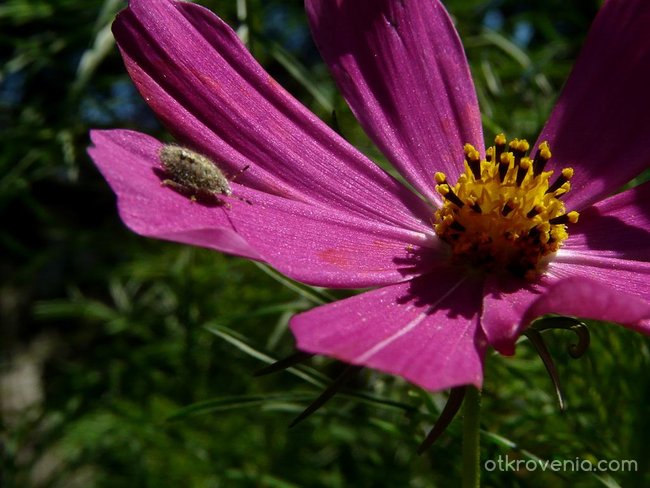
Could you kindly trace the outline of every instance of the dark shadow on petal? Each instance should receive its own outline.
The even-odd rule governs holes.
[[[440,265],[431,272],[410,281],[407,293],[397,299],[397,304],[406,305],[410,303],[417,307],[430,307],[422,310],[429,315],[440,310],[447,310],[446,315],[451,318],[473,319],[480,311],[481,304],[482,278],[468,275],[463,267],[454,267],[447,265]],[[441,285],[440,281],[444,282],[447,286]]]
[[[604,215],[598,208],[593,207],[581,212],[579,223],[569,228],[570,237],[574,235],[583,235],[589,248],[593,250],[612,251],[616,253],[617,257],[630,260],[643,260],[647,258],[650,241],[650,230],[630,225],[615,217]],[[617,249],[614,241],[624,240],[626,244],[625,249]],[[598,219],[597,227],[591,223],[592,219]],[[639,205],[640,212],[644,206]],[[639,192],[638,199],[642,197]]]
[[[494,273],[492,277],[498,284],[498,289],[494,289],[485,293],[495,299],[506,299],[510,294],[525,290],[534,295],[538,295],[543,292],[535,282],[531,282],[517,277],[509,273]]]
[[[393,260],[397,271],[404,276],[412,276],[415,274],[423,274],[428,273],[438,267],[443,266],[443,256],[439,250],[428,247],[416,247],[409,245],[406,248],[407,256],[396,256]]]
[[[641,179],[647,180],[630,190],[635,192],[635,201],[640,212],[644,214],[646,217],[650,218],[650,206],[648,203],[648,195],[650,192],[650,169],[647,169],[643,174],[636,178]]]

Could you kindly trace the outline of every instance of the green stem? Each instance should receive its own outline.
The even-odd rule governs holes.
[[[462,488],[476,488],[480,487],[480,441],[479,437],[480,427],[480,403],[481,391],[473,387],[468,385],[463,405],[463,417],[462,474]]]

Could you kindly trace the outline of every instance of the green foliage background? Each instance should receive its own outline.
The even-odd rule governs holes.
[[[294,343],[286,327],[290,315],[330,299],[332,293],[289,284],[253,263],[198,249],[145,239],[130,233],[118,219],[113,195],[86,155],[89,128],[134,128],[162,138],[167,137],[129,81],[108,29],[121,0],[5,0],[0,6],[0,325],[0,373],[7,375],[26,364],[34,370],[40,399],[14,412],[6,409],[20,391],[1,389],[0,480],[1,487],[228,487],[232,486],[299,487],[389,486],[430,487],[460,484],[460,431],[458,419],[425,456],[414,452],[445,403],[445,393],[429,394],[392,377],[366,371],[316,415],[289,431],[288,424],[342,367],[322,357],[297,370],[255,379],[251,373],[273,359],[292,353]],[[568,412],[560,414],[544,367],[528,342],[522,339],[516,358],[488,357],[482,421],[483,461],[507,455],[512,459],[629,459],[638,461],[637,473],[483,472],[485,486],[526,487],[563,486],[642,486],[650,483],[650,470],[645,442],[650,436],[650,356],[647,339],[613,325],[592,323],[592,347],[583,359],[572,361],[564,348],[574,337],[555,332],[549,340],[568,398]],[[447,0],[446,4],[457,22],[475,77],[488,138],[498,131],[534,140],[567,76],[600,2],[588,1]],[[344,136],[383,165],[382,158],[355,123],[309,39],[301,2],[269,0],[203,2],[248,37],[251,50],[272,75],[328,123],[335,109]]]

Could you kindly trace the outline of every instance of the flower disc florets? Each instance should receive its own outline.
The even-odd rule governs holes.
[[[507,271],[520,277],[533,278],[539,273],[542,258],[557,251],[568,235],[566,224],[577,222],[579,214],[574,211],[566,213],[565,205],[559,198],[570,190],[570,180],[573,174],[573,168],[564,168],[559,176],[552,185],[549,180],[554,171],[542,171],[552,155],[547,141],[540,144],[534,158],[528,157],[529,145],[527,141],[515,139],[508,144],[504,135],[500,134],[495,137],[495,145],[486,150],[486,159],[481,160],[479,152],[470,144],[465,145],[465,172],[461,174],[455,186],[451,186],[443,173],[436,173],[437,190],[445,199],[443,205],[435,214],[434,228],[439,237],[451,246],[453,260],[477,268],[493,271]]]

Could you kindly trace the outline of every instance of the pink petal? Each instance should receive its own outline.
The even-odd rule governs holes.
[[[555,257],[553,262],[549,263],[547,273],[550,279],[556,280],[573,277],[586,278],[607,284],[611,289],[647,300],[650,296],[650,262],[642,261],[636,261],[600,256],[593,254],[561,249]]]
[[[650,138],[650,91],[647,86],[650,75],[650,36],[647,29],[650,24],[650,3],[646,0],[610,0],[604,4],[593,25],[579,58],[556,106],[539,140],[549,140],[553,154],[550,169],[571,166],[575,169],[571,190],[564,199],[571,209],[580,210],[617,189],[650,166],[647,143]]]
[[[430,210],[422,201],[356,150],[282,89],[251,56],[231,29],[208,10],[188,2],[174,2],[166,0],[131,0],[129,8],[118,16],[113,29],[128,70],[139,90],[156,113],[181,142],[209,156],[232,173],[248,164],[252,168],[241,176],[241,182],[258,189],[305,202],[315,202],[369,218],[422,230],[427,226]]]
[[[564,245],[564,249],[596,256],[619,258],[629,260],[650,261],[650,183],[646,183],[609,198],[581,212],[578,223],[570,226],[570,235]]]
[[[401,376],[427,390],[439,390],[465,384],[482,385],[483,360],[487,344],[478,323],[480,303],[480,284],[462,276],[451,268],[441,268],[433,274],[405,283],[385,287],[317,308],[294,317],[289,325],[297,339],[297,348],[312,353],[328,355],[353,364],[363,365]]]
[[[214,249],[250,258],[259,258],[258,254],[234,231],[225,206],[209,207],[193,202],[189,198],[161,185],[161,178],[154,171],[161,168],[158,154],[162,143],[146,135],[126,130],[113,130],[109,131],[91,131],[93,145],[88,151],[93,160],[116,194],[121,218],[130,229],[141,235]]]
[[[315,41],[352,110],[372,139],[417,190],[432,201],[439,201],[433,178],[434,171],[444,171],[452,182],[463,168],[463,144],[469,142],[482,151],[483,142],[481,120],[476,94],[464,52],[452,22],[439,1],[343,0],[306,0],[306,6]]]
[[[490,275],[485,280],[481,325],[490,345],[502,354],[509,356],[515,354],[515,344],[521,333],[522,327],[521,318],[531,303],[545,291],[545,280],[540,280],[536,283],[530,283],[513,277],[500,275]]]
[[[528,309],[522,319],[522,325],[530,323],[533,319],[549,313],[582,318],[616,322],[642,333],[650,334],[650,302],[614,289],[606,282],[600,282],[578,277],[572,277],[561,281],[550,287],[547,292],[536,300]]]
[[[256,250],[269,263],[284,274],[303,282],[319,286],[356,288],[374,286],[404,281],[424,273],[443,259],[439,241],[432,231],[421,233],[406,229],[356,217],[348,213],[325,209],[294,201],[266,195],[253,190],[242,189],[240,194],[253,204],[230,216],[236,229]]]

